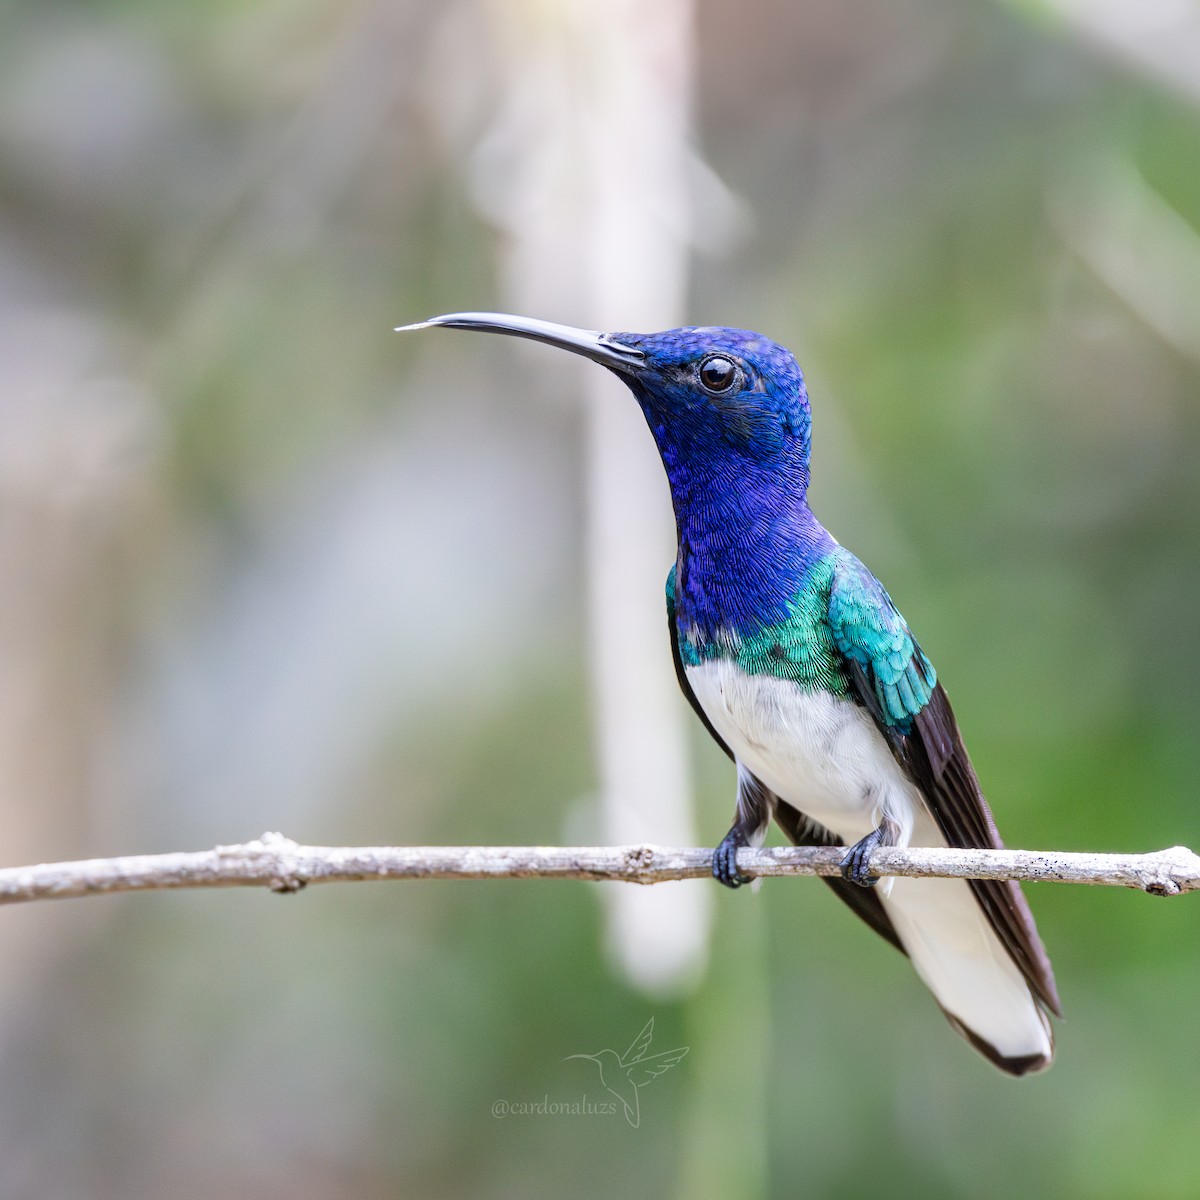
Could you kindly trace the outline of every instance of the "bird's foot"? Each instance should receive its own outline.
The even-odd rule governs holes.
[[[735,889],[744,884],[752,881],[753,877],[743,874],[738,870],[736,862],[736,853],[738,849],[750,845],[747,837],[736,825],[728,833],[714,852],[712,862],[712,874],[717,881],[730,888]]]
[[[848,881],[864,888],[874,887],[879,881],[880,877],[872,873],[870,866],[870,858],[873,851],[881,845],[891,844],[886,827],[882,825],[869,833],[851,847],[840,863],[842,877]]]

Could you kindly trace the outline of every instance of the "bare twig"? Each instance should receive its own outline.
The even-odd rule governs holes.
[[[382,847],[354,848],[302,846],[275,832],[254,841],[202,851],[88,860],[0,869],[0,904],[117,892],[187,888],[265,886],[279,892],[294,892],[308,884],[389,879],[568,878],[650,884],[709,875],[712,850],[650,846],[600,847]],[[1200,857],[1183,846],[1152,853],[1127,855],[1066,852],[919,848],[878,850],[872,854],[872,868],[878,875],[1026,880],[1125,886],[1164,896],[1200,889]],[[737,860],[741,871],[758,876],[837,875],[844,848],[740,849]]]

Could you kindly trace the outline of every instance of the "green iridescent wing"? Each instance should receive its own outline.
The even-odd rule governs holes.
[[[914,718],[928,705],[937,682],[934,669],[916,643],[904,621],[880,583],[856,558],[844,551],[839,551],[832,580],[829,604],[829,619],[834,645],[850,668],[851,677],[866,694],[863,698],[876,721],[886,729],[896,729],[908,734]]]
[[[929,662],[881,584],[851,553],[838,549],[830,592],[829,619],[835,648],[841,656],[852,696],[866,708],[888,741],[900,766],[920,791],[949,846],[999,848],[1003,845],[961,738],[950,703]],[[1057,1015],[1062,1015],[1050,963],[1019,885],[1014,881],[968,881],[993,927],[1038,997]]]
[[[752,785],[771,800],[775,819],[788,840],[799,846],[827,846],[844,844],[837,836],[770,792],[756,777],[747,773]],[[875,893],[838,877],[822,876],[822,881],[872,929],[898,949],[905,953],[890,919]],[[688,682],[679,644],[675,608],[676,567],[672,566],[666,583],[666,601],[669,637],[676,674],[681,691],[712,738],[730,759],[734,759],[733,753],[718,733],[705,713]]]

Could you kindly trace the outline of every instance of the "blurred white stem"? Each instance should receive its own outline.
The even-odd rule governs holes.
[[[689,0],[661,0],[653,5],[611,0],[600,10],[586,0],[564,0],[552,6],[529,0],[502,0],[497,9],[507,60],[505,107],[477,157],[475,183],[481,204],[510,234],[506,284],[516,311],[610,331],[662,329],[682,323],[690,226],[688,130],[692,41]],[[662,588],[674,548],[668,495],[645,423],[623,388],[593,366],[571,364],[572,377],[588,401],[587,476],[587,611],[604,840],[693,841],[682,705],[672,675]],[[709,903],[705,894],[689,889],[657,895],[610,895],[611,941],[617,957],[634,982],[653,989],[668,988],[694,976],[706,953]]]
[[[308,884],[396,879],[566,878],[621,881],[645,884],[708,877],[713,850],[642,845],[618,847],[320,847],[300,845],[277,833],[265,833],[259,840],[202,851],[90,860],[0,869],[0,904],[131,891],[248,886],[264,886],[279,892],[295,892]],[[1181,846],[1152,853],[1127,855],[1094,853],[932,848],[880,849],[872,854],[872,869],[881,876],[1001,879],[1125,886],[1163,897],[1200,889],[1200,856]],[[845,849],[841,847],[739,849],[738,864],[743,871],[760,876],[807,875],[837,876]]]

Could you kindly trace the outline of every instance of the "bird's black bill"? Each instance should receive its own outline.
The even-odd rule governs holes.
[[[635,370],[644,363],[645,357],[642,351],[613,340],[608,334],[513,315],[492,313],[456,313],[434,317],[422,322],[396,328],[396,332],[411,331],[434,327],[442,327],[496,333],[530,339],[579,354],[610,368],[625,373]]]

